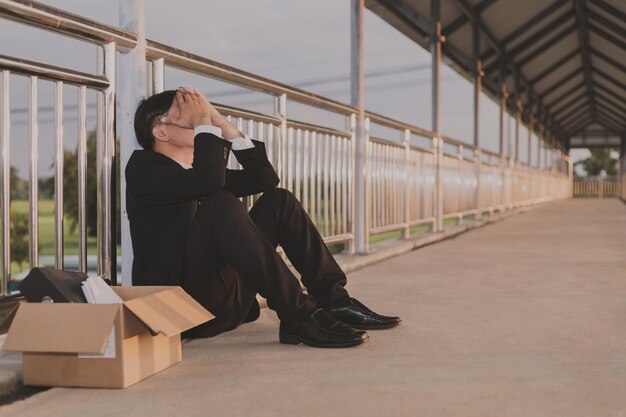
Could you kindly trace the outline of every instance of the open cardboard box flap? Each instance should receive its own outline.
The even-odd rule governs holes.
[[[124,305],[155,333],[161,333],[169,337],[180,333],[214,318],[212,314],[205,309],[191,297],[180,287],[115,287],[114,289],[124,301]]]
[[[11,324],[3,349],[11,351],[54,353],[102,353],[116,317],[120,308],[120,304],[102,304],[58,303],[45,304],[35,303],[21,303]]]

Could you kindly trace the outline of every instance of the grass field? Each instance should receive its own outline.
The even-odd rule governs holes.
[[[54,256],[55,249],[54,228],[54,200],[40,200],[38,209],[39,213],[39,250],[40,256]],[[70,229],[70,219],[65,216],[64,221],[64,255],[78,255],[78,229],[72,232]],[[14,213],[28,213],[28,201],[20,200],[16,200],[11,202],[11,211]],[[11,274],[14,275],[28,268],[28,260],[20,265],[12,261],[11,270]],[[95,237],[88,237],[87,244],[87,250],[88,254],[96,254],[97,244]]]

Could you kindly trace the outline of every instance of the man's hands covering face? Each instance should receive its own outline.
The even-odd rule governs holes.
[[[175,125],[184,128],[194,129],[196,127],[203,124],[212,124],[210,104],[206,98],[200,93],[195,90],[186,88],[182,89],[176,91],[174,102],[168,111],[160,120],[163,123]]]
[[[236,137],[242,136],[240,132],[223,116],[217,110],[202,93],[195,89],[187,87],[182,87],[177,90],[174,102],[164,117],[160,118],[162,123],[170,124],[185,128],[193,128],[204,124],[213,125],[221,129],[225,139],[230,140]]]

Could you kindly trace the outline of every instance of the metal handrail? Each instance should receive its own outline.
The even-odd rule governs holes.
[[[133,33],[108,25],[34,1],[26,0],[2,0],[0,4],[0,16],[10,20],[51,31],[95,44],[115,43],[119,49],[133,49],[137,44],[137,37]]]
[[[104,76],[94,75],[73,70],[51,65],[44,64],[29,60],[12,58],[4,55],[0,55],[0,69],[18,72],[22,75],[29,76],[35,76],[44,79],[54,81],[60,81],[79,86],[83,85],[98,90],[105,90],[110,84],[108,79]]]
[[[357,108],[350,105],[326,98],[304,90],[244,71],[235,68],[176,48],[153,41],[147,40],[146,56],[148,60],[164,59],[166,65],[182,70],[219,79],[242,87],[277,96],[285,94],[290,99],[305,104],[347,115],[358,112]]]

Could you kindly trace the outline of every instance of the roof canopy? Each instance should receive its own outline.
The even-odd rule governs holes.
[[[476,70],[475,62],[479,60],[484,74],[483,86],[494,95],[500,94],[502,82],[509,93],[508,106],[513,109],[519,99],[524,109],[523,116],[527,122],[531,115],[545,126],[563,145],[568,146],[569,137],[591,132],[601,132],[606,135],[623,135],[626,130],[626,0],[366,0],[367,7],[403,33],[428,49],[434,32],[431,17],[431,1],[440,1],[442,35],[446,38],[441,51],[450,65],[467,74],[474,74]],[[474,33],[480,33],[475,44]]]

